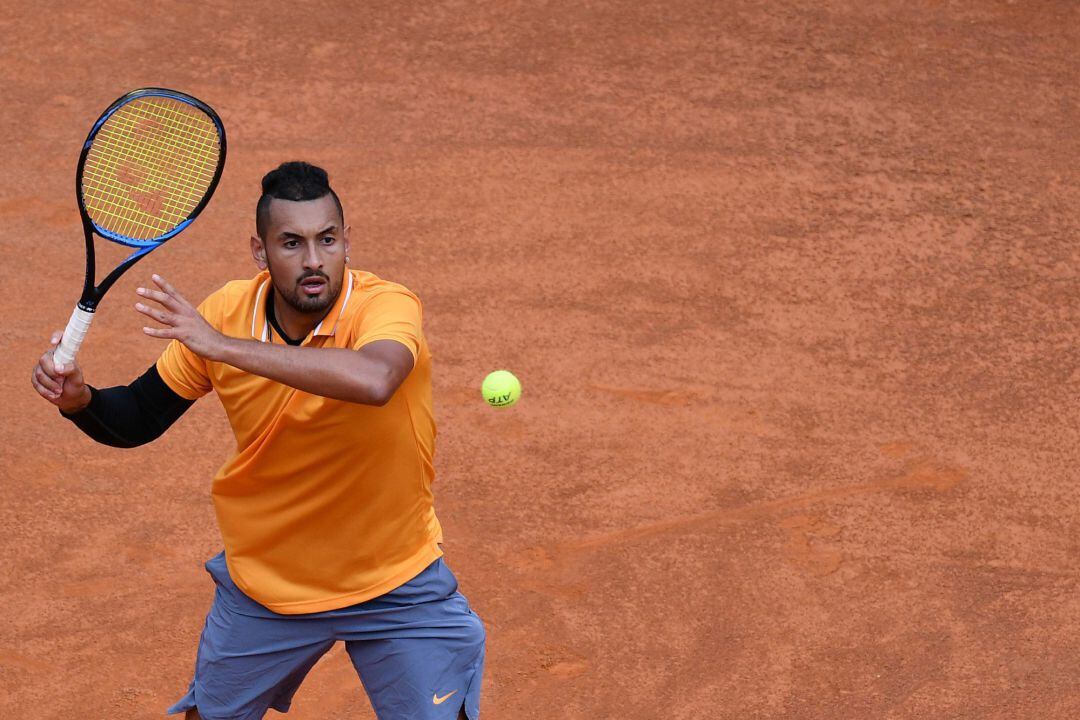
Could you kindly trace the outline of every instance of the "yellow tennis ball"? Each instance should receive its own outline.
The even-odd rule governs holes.
[[[513,374],[505,370],[497,370],[487,375],[482,384],[482,395],[489,405],[496,407],[506,407],[514,405],[521,396],[521,383]]]

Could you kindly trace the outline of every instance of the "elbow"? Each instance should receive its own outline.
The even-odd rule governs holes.
[[[384,406],[389,402],[393,395],[393,389],[384,385],[373,389],[368,404],[378,407]]]
[[[359,382],[354,381],[353,388],[353,402],[380,407],[387,405],[391,400],[403,381],[402,374],[390,365],[370,373]]]
[[[387,377],[370,385],[367,390],[367,397],[363,402],[372,406],[381,407],[389,403],[398,386],[392,382],[391,378]]]
[[[115,447],[125,449],[131,449],[148,444],[158,439],[164,432],[168,428],[155,425],[148,425],[142,429],[142,431],[136,434],[121,435],[117,433],[113,433],[113,442],[105,443]]]
[[[105,437],[97,437],[91,436],[94,441],[100,444],[119,449],[132,449],[140,446],[150,441],[141,439],[135,440],[125,438],[115,434]]]
[[[371,404],[377,407],[382,407],[388,404],[399,386],[401,381],[395,377],[395,373],[393,367],[388,365],[378,374],[372,383],[371,390]]]

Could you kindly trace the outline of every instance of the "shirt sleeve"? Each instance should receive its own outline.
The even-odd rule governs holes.
[[[61,411],[61,415],[70,420],[87,435],[99,443],[121,448],[133,448],[152,441],[166,431],[195,401],[183,398],[172,391],[160,378],[156,366],[152,365],[145,373],[128,386],[120,386],[103,389],[90,388],[91,398],[89,405],[75,414],[67,415]]]
[[[205,360],[194,353],[178,340],[171,340],[155,364],[161,378],[175,393],[188,400],[195,400],[209,393],[213,388]],[[216,330],[221,331],[220,323],[216,323],[212,313],[208,311],[212,296],[199,305],[197,310]]]
[[[418,298],[409,292],[389,291],[378,294],[361,309],[356,338],[350,347],[357,350],[373,341],[383,339],[395,340],[406,346],[412,354],[415,362],[419,354],[422,320],[422,307]]]

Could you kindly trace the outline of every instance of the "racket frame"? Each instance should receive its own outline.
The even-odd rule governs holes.
[[[224,167],[227,145],[225,130],[219,116],[209,105],[187,94],[165,88],[151,87],[134,90],[115,100],[92,126],[79,157],[76,175],[76,195],[84,232],[86,251],[86,269],[82,293],[63,334],[61,342],[53,353],[55,362],[65,366],[74,360],[85,337],[99,303],[117,279],[140,259],[188,227],[206,206],[215,191]],[[99,130],[114,113],[131,102],[144,97],[163,97],[186,103],[205,113],[215,125],[219,140],[219,152],[213,176],[200,201],[183,221],[158,237],[142,240],[127,237],[98,226],[90,217],[83,198],[83,174],[88,155]],[[93,236],[96,234],[105,239],[130,247],[135,250],[105,277],[100,284],[95,285],[96,269],[96,256]]]
[[[86,249],[86,271],[83,288],[77,307],[92,314],[105,294],[122,274],[144,256],[187,228],[204,209],[215,191],[224,167],[227,146],[224,126],[218,115],[209,105],[187,94],[165,88],[149,87],[132,91],[114,101],[104,112],[91,128],[80,154],[76,174],[76,195],[84,230]],[[98,132],[107,120],[122,107],[135,100],[144,97],[163,97],[186,103],[202,111],[212,120],[218,132],[220,150],[213,176],[202,198],[185,220],[167,232],[155,238],[140,240],[130,238],[100,227],[91,219],[85,205],[82,189],[83,172],[89,151]],[[94,281],[96,274],[96,258],[93,239],[95,233],[103,238],[136,249],[95,287]]]

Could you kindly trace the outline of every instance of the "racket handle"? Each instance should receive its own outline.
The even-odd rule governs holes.
[[[77,354],[86,335],[94,315],[93,311],[88,311],[76,306],[64,332],[59,346],[54,352],[54,360],[64,365],[71,363]]]

